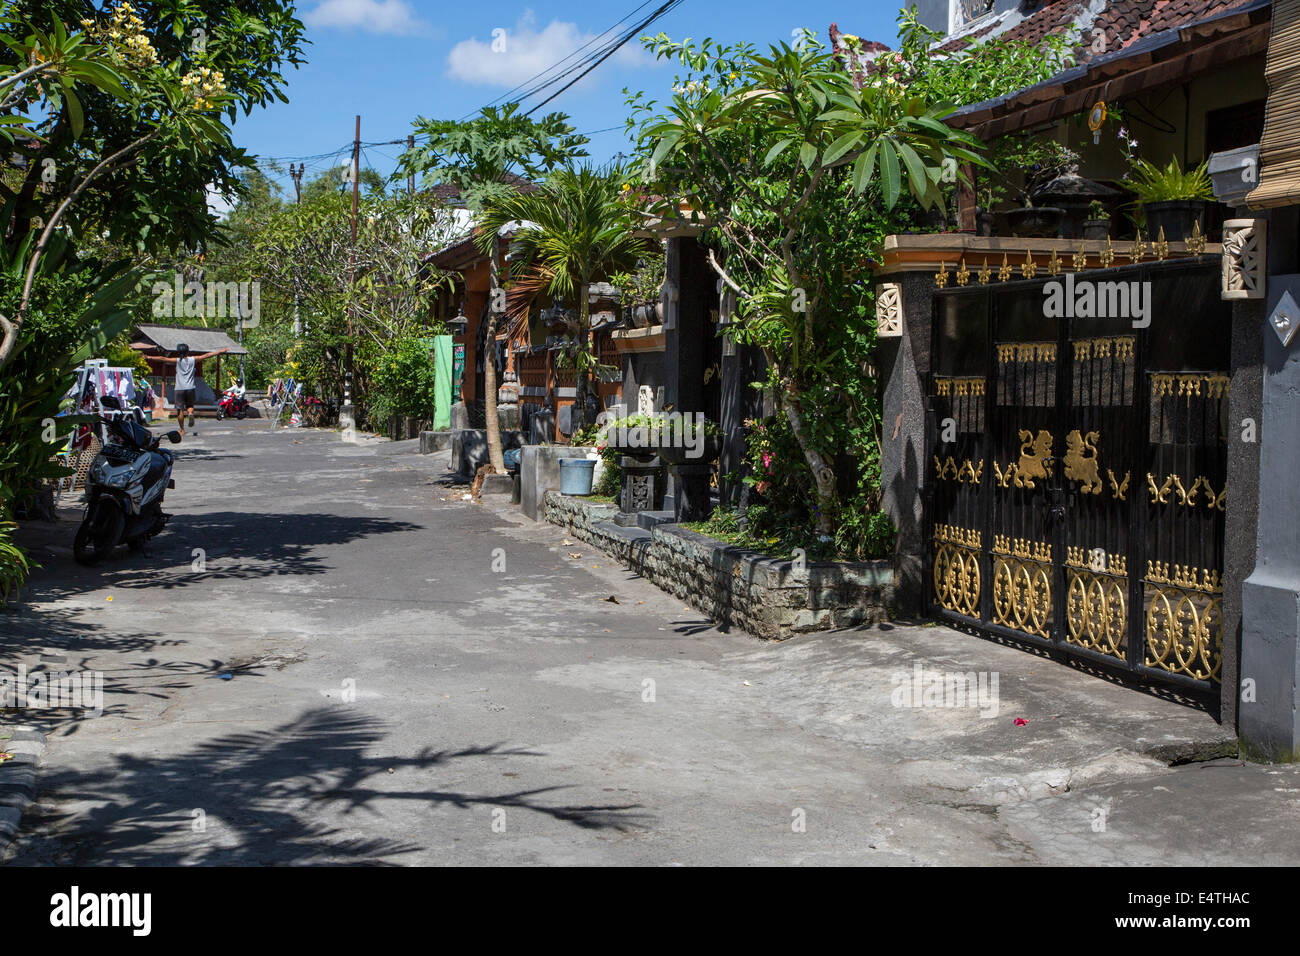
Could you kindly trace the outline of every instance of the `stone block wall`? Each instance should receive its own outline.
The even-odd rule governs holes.
[[[661,524],[650,530],[614,525],[617,508],[551,492],[545,496],[544,513],[546,520],[565,529],[569,535],[602,549],[668,593],[699,610],[722,628],[737,627],[762,638],[781,639],[801,633],[867,625],[887,618],[885,607],[894,601],[894,575],[891,561],[812,563],[798,570],[792,561],[775,559],[704,536],[675,524]]]

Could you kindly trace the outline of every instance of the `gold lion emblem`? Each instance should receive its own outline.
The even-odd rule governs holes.
[[[1100,494],[1104,485],[1100,478],[1096,443],[1099,438],[1099,432],[1089,431],[1085,437],[1077,428],[1067,434],[1067,448],[1064,460],[1066,478],[1082,482],[1082,486],[1078,489],[1081,493]]]
[[[1035,488],[1034,478],[1045,479],[1049,477],[1051,465],[1044,462],[1051,458],[1053,439],[1051,433],[1046,430],[1039,430],[1036,435],[1029,430],[1019,430],[1018,435],[1022,442],[1019,461],[1014,465],[1014,482],[1017,488]]]

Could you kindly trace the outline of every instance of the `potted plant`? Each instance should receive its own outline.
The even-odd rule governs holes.
[[[624,310],[629,325],[642,328],[662,323],[662,306],[660,295],[666,274],[665,261],[662,255],[639,259],[635,271],[619,273],[611,277],[611,284],[619,289]]]
[[[1087,216],[1083,223],[1083,239],[1105,240],[1109,235],[1110,225],[1110,215],[1104,204],[1099,200],[1094,200],[1089,204]]]
[[[1147,234],[1157,238],[1162,228],[1166,239],[1171,242],[1182,241],[1193,233],[1195,225],[1199,224],[1203,236],[1209,204],[1215,198],[1205,162],[1189,170],[1183,170],[1176,157],[1171,157],[1169,164],[1162,168],[1142,159],[1136,159],[1126,181],[1127,186],[1136,196],[1147,225]]]
[[[1066,211],[1059,206],[1035,206],[1035,194],[1045,185],[1063,173],[1077,169],[1078,155],[1067,147],[1052,140],[1038,140],[1008,136],[998,141],[989,154],[991,176],[1021,200],[1023,205],[1006,211],[1008,226],[1016,237],[1057,237]]]

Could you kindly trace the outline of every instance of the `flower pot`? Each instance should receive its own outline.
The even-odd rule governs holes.
[[[643,328],[662,323],[662,302],[656,301],[639,303],[632,308],[632,322],[635,327]]]
[[[1110,229],[1110,219],[1088,219],[1083,222],[1082,234],[1082,238],[1086,240],[1103,240],[1108,238]]]
[[[993,213],[979,208],[976,213],[976,234],[981,237],[992,237],[994,232],[994,222],[995,218]]]
[[[704,442],[698,444],[693,448],[676,445],[660,446],[656,449],[659,457],[665,464],[672,466],[683,465],[709,464],[717,460],[721,452],[721,440],[715,435],[704,435]]]
[[[560,459],[561,483],[560,493],[567,495],[589,495],[591,492],[594,474],[595,461],[590,459],[567,459]]]
[[[1145,234],[1154,239],[1158,237],[1163,227],[1166,240],[1170,242],[1184,241],[1193,234],[1193,226],[1199,222],[1202,237],[1206,235],[1206,218],[1208,210],[1208,202],[1204,200],[1173,200],[1161,202],[1144,203],[1142,207],[1147,223]]]
[[[1006,214],[1009,227],[1015,237],[1058,237],[1065,212],[1062,207],[1043,207],[1026,207],[1008,210]]]

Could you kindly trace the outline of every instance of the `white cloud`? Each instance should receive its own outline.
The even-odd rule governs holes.
[[[538,31],[532,10],[527,10],[512,29],[494,28],[486,41],[473,38],[461,41],[452,48],[447,59],[447,76],[468,83],[512,88],[547,70],[594,38],[597,34],[580,30],[575,23],[554,20]],[[636,37],[602,63],[627,66],[642,66],[654,62],[642,49]],[[603,39],[565,64],[565,70],[611,39],[612,35]],[[574,72],[565,82],[578,74]]]
[[[416,17],[410,5],[404,0],[323,0],[318,5],[304,14],[304,21],[312,27],[360,29],[370,33],[387,34],[409,34],[425,31],[426,25]]]

